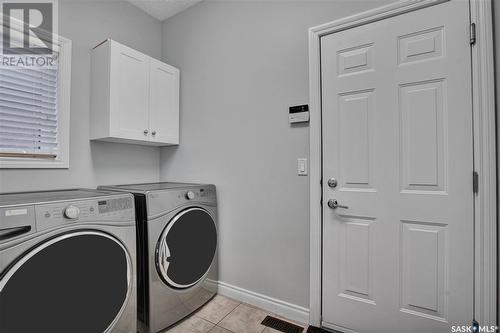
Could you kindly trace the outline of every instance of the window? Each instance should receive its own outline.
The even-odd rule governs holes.
[[[0,156],[20,157],[24,156],[46,158],[56,158],[58,151],[57,128],[57,69],[12,69],[0,68]]]
[[[0,168],[69,168],[69,118],[71,41],[53,34],[53,52],[50,56],[55,60],[50,67],[29,65],[27,61],[24,66],[12,65],[11,58],[16,61],[34,59],[37,55],[29,55],[25,56],[2,54],[2,62],[0,66]]]

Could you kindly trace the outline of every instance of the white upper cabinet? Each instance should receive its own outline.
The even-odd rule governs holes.
[[[166,142],[178,144],[179,132],[179,70],[176,68],[152,58],[150,59],[149,76],[150,87],[149,92],[149,127],[151,130],[151,139],[156,142]]]
[[[108,39],[93,49],[92,64],[92,82],[90,136],[92,140],[97,140],[152,145],[174,145],[179,143],[179,69],[161,62],[133,49]]]
[[[145,137],[145,132],[149,127],[148,111],[149,99],[149,57],[139,52],[117,43],[111,42],[110,65],[110,83],[109,87],[110,91],[110,117],[111,133],[123,138],[137,140],[143,140]]]

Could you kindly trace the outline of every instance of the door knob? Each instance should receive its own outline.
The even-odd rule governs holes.
[[[331,188],[336,188],[338,184],[338,181],[334,178],[330,178],[327,182],[328,186]]]
[[[145,136],[146,135],[150,132],[146,129],[144,131]]]
[[[327,203],[329,208],[333,209],[340,208],[348,209],[349,207],[344,205],[340,205],[336,199],[329,199]]]
[[[152,132],[153,137],[154,136],[156,135],[156,131],[154,129]]]

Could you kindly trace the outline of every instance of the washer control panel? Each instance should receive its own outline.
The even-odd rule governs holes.
[[[98,203],[98,210],[100,214],[111,214],[128,209],[129,209],[133,208],[132,199],[130,198],[116,198],[118,199],[99,200]]]
[[[38,231],[54,227],[63,224],[92,222],[102,222],[107,221],[115,223],[133,221],[135,218],[135,214],[133,200],[131,196],[86,200],[36,205],[35,210],[37,229]]]

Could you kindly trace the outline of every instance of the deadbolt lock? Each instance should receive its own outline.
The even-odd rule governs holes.
[[[336,188],[338,184],[338,181],[334,178],[330,178],[327,183],[330,188]]]

